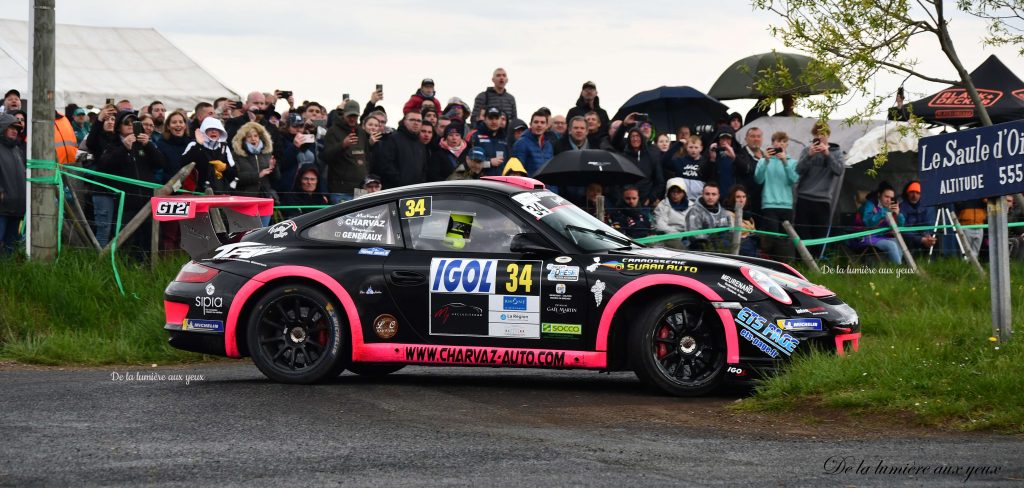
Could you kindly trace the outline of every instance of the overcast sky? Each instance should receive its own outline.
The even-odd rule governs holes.
[[[664,85],[688,85],[705,92],[731,63],[748,55],[785,48],[767,32],[774,15],[753,11],[748,0],[719,0],[712,2],[649,0],[637,3],[605,0],[521,1],[513,2],[442,1],[423,2],[403,1],[350,2],[317,0],[293,1],[186,0],[126,3],[122,0],[57,0],[57,23],[97,26],[154,28],[237,93],[282,89],[295,91],[297,100],[314,99],[330,107],[339,104],[343,92],[363,103],[378,82],[384,85],[386,110],[395,115],[425,76],[434,79],[441,103],[456,95],[471,105],[474,96],[490,84],[491,71],[500,65],[509,72],[508,90],[516,97],[521,118],[543,105],[562,115],[575,103],[584,80],[596,81],[603,106],[611,115],[634,93]],[[990,54],[997,54],[1014,71],[1024,75],[1024,63],[1012,48],[996,50],[982,46],[983,23],[958,13],[952,18],[952,36],[965,66],[971,71]],[[911,54],[921,61],[923,70],[952,79],[954,73],[932,39],[914,46]],[[5,0],[5,17],[28,20],[30,0]],[[912,80],[907,83],[908,98],[918,98],[942,88],[938,85]],[[880,77],[875,83],[878,93],[892,93],[903,77]],[[754,101],[748,100],[725,101],[731,108],[745,114]],[[839,113],[848,116],[859,101]]]

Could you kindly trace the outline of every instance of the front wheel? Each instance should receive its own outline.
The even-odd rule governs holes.
[[[250,317],[247,336],[249,350],[255,364],[268,378],[283,383],[306,384],[318,382],[336,376],[344,366],[340,358],[344,334],[338,314],[338,307],[328,296],[314,288],[302,285],[284,285],[271,290],[259,300]]]
[[[719,320],[709,304],[688,294],[678,293],[661,298],[650,305],[640,322],[630,332],[630,348],[636,375],[646,383],[674,396],[700,396],[719,386],[724,376],[726,359],[724,332]]]

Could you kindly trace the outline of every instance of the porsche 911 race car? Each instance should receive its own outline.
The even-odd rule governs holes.
[[[770,373],[793,355],[815,348],[842,354],[858,346],[860,327],[857,313],[826,288],[811,283],[788,265],[768,260],[708,253],[680,252],[640,245],[528,178],[492,177],[478,181],[428,183],[379,192],[259,229],[258,216],[272,212],[271,200],[240,197],[154,197],[153,218],[181,223],[182,245],[192,257],[165,291],[166,328],[172,347],[235,358],[249,356],[267,377],[283,383],[313,383],[333,377],[347,369],[358,374],[383,376],[408,364],[633,370],[642,380],[672,395],[702,395],[726,380],[746,380]]]

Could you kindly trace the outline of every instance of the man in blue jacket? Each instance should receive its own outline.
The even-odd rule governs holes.
[[[486,111],[484,119],[477,122],[476,127],[468,141],[470,148],[481,148],[488,160],[488,164],[484,171],[486,175],[493,176],[501,174],[501,168],[506,158],[509,157],[507,137],[505,132],[501,125],[502,111],[496,107],[489,107]]]
[[[553,144],[545,136],[548,126],[548,118],[543,112],[537,111],[531,117],[529,131],[523,134],[513,147],[513,156],[518,158],[523,164],[529,175],[533,176],[541,166],[553,157]]]

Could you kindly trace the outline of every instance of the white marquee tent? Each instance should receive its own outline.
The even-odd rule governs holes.
[[[223,96],[237,99],[237,95],[154,29],[81,26],[58,24],[56,28],[55,93],[54,107],[61,112],[67,103],[101,106],[107,98],[129,99],[136,109],[154,100],[162,100],[169,109],[182,108],[191,111],[197,102],[210,101]],[[18,89],[26,100],[31,98],[28,76],[31,60],[29,51],[30,25],[24,21],[0,19],[0,94],[12,88]]]

